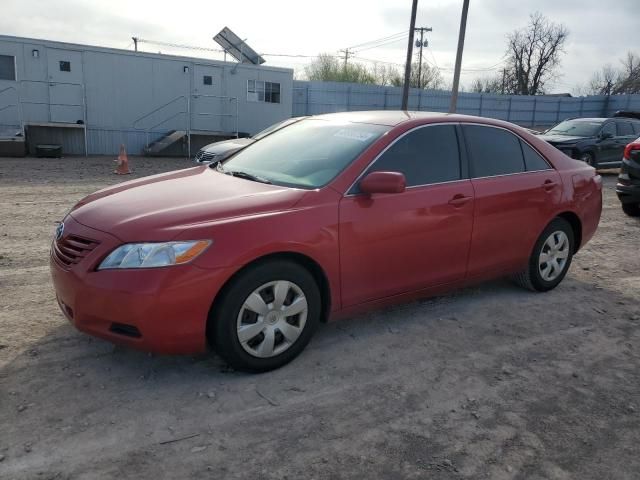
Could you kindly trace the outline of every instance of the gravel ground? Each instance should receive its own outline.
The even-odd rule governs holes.
[[[290,365],[268,374],[252,375],[230,371],[217,356],[159,357],[124,349],[74,331],[58,310],[48,276],[48,250],[55,223],[79,197],[127,178],[113,176],[111,158],[0,159],[0,479],[188,478],[319,479],[327,478],[534,479],[640,479],[640,255],[640,221],[624,217],[614,193],[615,175],[606,175],[603,217],[597,235],[575,258],[568,277],[556,290],[542,295],[526,292],[503,280],[322,326],[304,353]],[[184,159],[132,159],[135,177],[188,166]]]

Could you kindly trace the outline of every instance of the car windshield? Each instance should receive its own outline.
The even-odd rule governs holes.
[[[290,118],[276,123],[266,128],[252,136],[253,140],[258,140],[274,132],[275,131],[300,120],[300,118]]]
[[[581,137],[595,136],[597,132],[602,125],[600,122],[588,121],[569,120],[562,122],[545,133],[550,134],[573,136],[583,136]]]
[[[377,139],[390,129],[391,127],[371,124],[342,122],[319,119],[304,119],[270,135],[240,151],[217,168],[231,174],[239,172],[245,179],[250,176],[278,185],[306,188],[318,188],[327,184]]]

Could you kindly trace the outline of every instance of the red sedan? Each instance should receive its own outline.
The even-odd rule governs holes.
[[[214,167],[202,166],[139,179],[99,191],[78,202],[58,227],[51,251],[51,271],[60,308],[79,330],[120,344],[161,353],[194,353],[206,350],[207,340],[233,367],[261,372],[278,367],[293,359],[306,346],[319,322],[376,307],[430,295],[496,277],[511,276],[530,290],[547,291],[557,286],[565,276],[573,256],[595,233],[601,213],[602,183],[594,169],[567,156],[520,127],[502,121],[458,115],[383,111],[330,114],[304,119],[257,142]]]

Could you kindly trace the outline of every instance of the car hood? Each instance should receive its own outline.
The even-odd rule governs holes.
[[[571,136],[552,134],[542,134],[537,137],[540,138],[552,144],[559,144],[561,143],[572,144],[585,139],[586,137],[575,136]]]
[[[226,175],[206,166],[201,166],[143,178],[103,189],[86,197],[76,204],[70,213],[75,220],[84,225],[114,235],[125,242],[170,240],[190,226],[200,225],[235,217],[278,211],[292,207],[304,195],[305,190],[269,185]]]
[[[255,140],[251,138],[239,138],[217,142],[207,145],[201,149],[206,152],[212,154],[220,155],[228,152],[237,150],[243,148],[251,143],[253,143]]]

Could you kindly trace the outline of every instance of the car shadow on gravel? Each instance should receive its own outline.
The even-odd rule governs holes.
[[[90,468],[113,473],[113,464],[137,455],[131,472],[171,470],[174,478],[205,470],[213,461],[222,472],[240,468],[245,475],[256,475],[272,465],[275,478],[298,473],[302,461],[309,475],[326,478],[337,472],[354,475],[386,468],[391,476],[402,476],[415,471],[437,473],[439,478],[521,477],[560,478],[562,472],[587,478],[623,478],[627,468],[640,468],[640,459],[628,446],[640,442],[637,399],[640,392],[640,360],[637,349],[640,329],[636,299],[568,277],[558,289],[544,294],[528,293],[503,280],[321,326],[307,349],[292,363],[276,371],[258,375],[232,371],[215,355],[179,357],[148,355],[80,334],[64,323],[0,369],[0,419],[4,432],[0,437],[0,454],[8,471],[28,476],[52,469],[69,475],[85,472],[92,454],[102,458]],[[270,452],[281,443],[287,445],[291,466],[285,469]],[[246,443],[265,460],[251,464],[240,451]],[[308,436],[319,435],[325,443],[309,451]],[[139,460],[150,454],[154,462]]]

